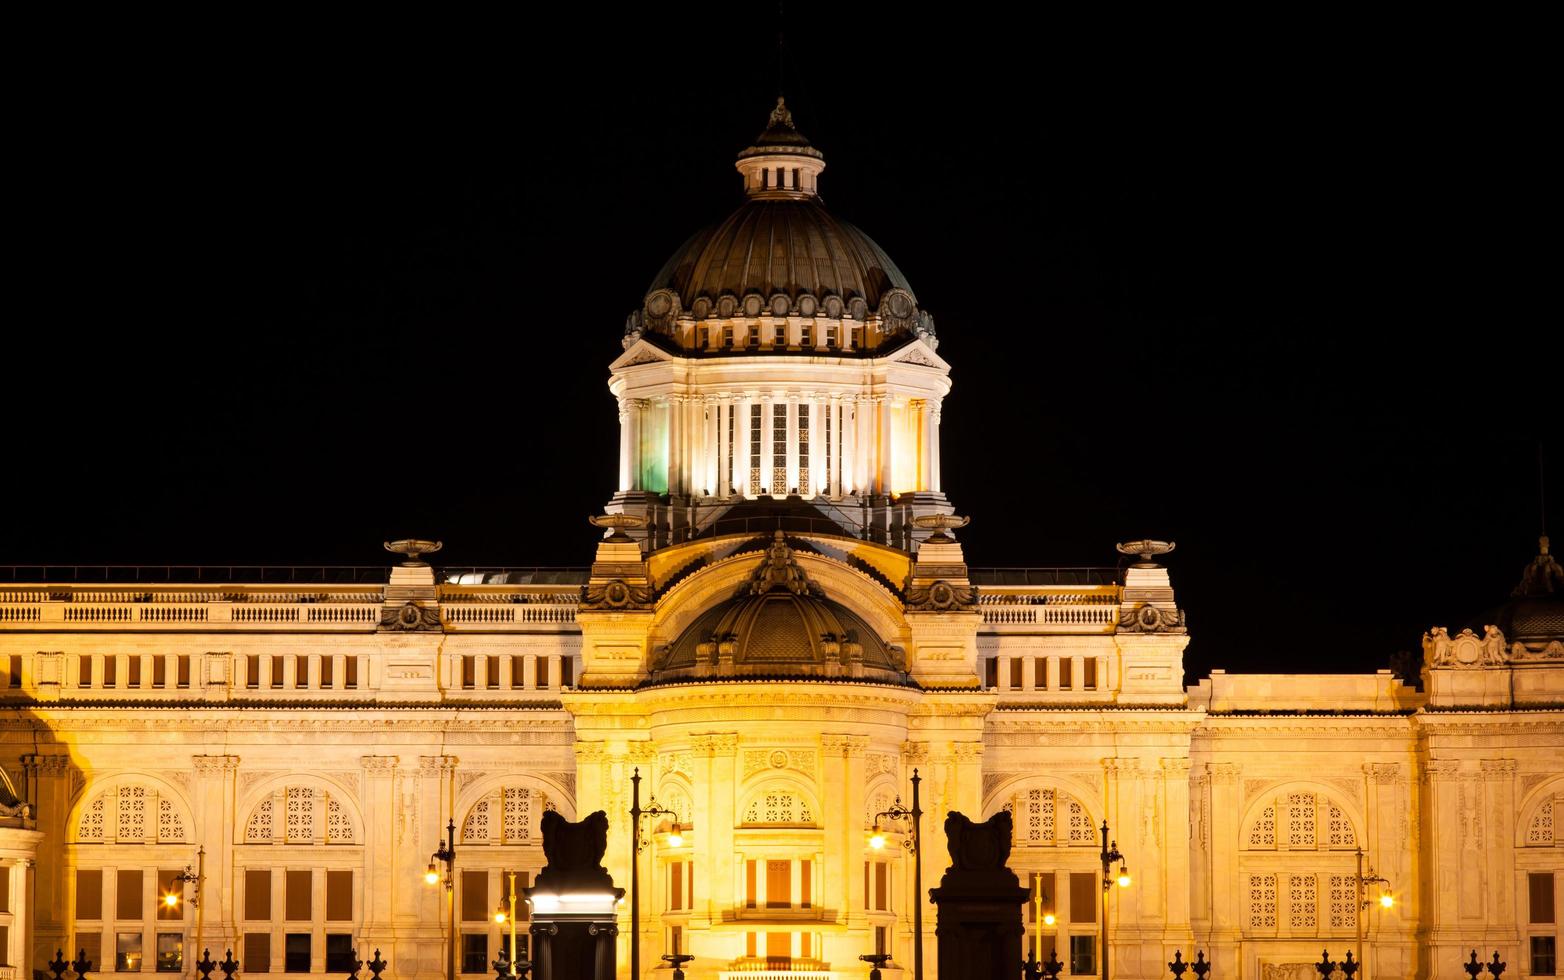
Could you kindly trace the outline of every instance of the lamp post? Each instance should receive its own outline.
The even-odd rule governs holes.
[[[641,819],[646,816],[672,816],[674,821],[674,831],[670,841],[678,841],[678,815],[673,811],[660,806],[653,795],[649,807],[644,809],[640,807],[639,792],[641,779],[637,766],[632,775],[632,806],[630,811],[632,836],[631,865],[631,939],[630,943],[631,963],[631,977],[635,980],[640,980],[638,871],[639,867],[639,854],[650,842],[641,835]]]
[[[871,847],[877,850],[884,846],[884,836],[878,832],[878,823],[881,817],[889,820],[908,819],[912,827],[910,845],[914,858],[915,891],[913,908],[914,924],[914,980],[923,980],[923,936],[921,926],[921,911],[924,898],[921,885],[921,818],[922,812],[919,801],[919,788],[921,779],[916,768],[911,777],[912,793],[912,805],[910,809],[902,806],[898,796],[890,808],[875,815],[875,830],[870,840]]]
[[[448,839],[442,847],[433,852],[424,877],[426,884],[431,886],[438,885],[441,880],[440,874],[436,867],[436,861],[444,864],[444,886],[446,895],[449,938],[447,957],[447,980],[455,980],[456,974],[455,960],[456,956],[456,930],[454,900],[454,885],[455,833],[454,818],[448,822]]]
[[[171,908],[176,907],[182,896],[183,884],[194,884],[194,894],[190,900],[190,904],[196,911],[196,925],[194,949],[191,959],[193,977],[195,973],[194,964],[201,958],[200,946],[202,941],[204,913],[201,902],[201,892],[204,879],[204,844],[198,849],[196,870],[193,874],[188,864],[183,872],[173,877],[171,881],[179,886],[179,893],[172,891],[163,897],[164,903]]]
[[[1101,829],[1102,843],[1100,858],[1102,873],[1101,925],[1101,940],[1102,980],[1109,980],[1109,951],[1108,896],[1110,890],[1115,883],[1120,887],[1126,888],[1132,883],[1124,861],[1124,855],[1119,851],[1115,840],[1110,843],[1108,824],[1104,821]],[[1119,870],[1116,876],[1111,875],[1111,866],[1114,861],[1119,862]]]
[[[1363,917],[1365,913],[1372,903],[1364,896],[1366,885],[1377,883],[1385,885],[1391,884],[1388,879],[1377,874],[1370,865],[1367,874],[1363,873],[1365,856],[1360,846],[1356,851],[1356,896],[1358,907],[1355,917],[1356,933],[1356,953],[1359,964],[1365,964],[1363,945],[1364,937]],[[1384,909],[1394,907],[1394,897],[1387,889],[1377,900]],[[1367,980],[1367,971],[1365,970],[1363,980]]]
[[[509,948],[508,952],[510,973],[512,977],[516,976],[516,904],[517,900],[516,883],[516,872],[512,871],[508,873],[508,912],[504,901],[496,908],[495,919],[498,924],[509,924]]]

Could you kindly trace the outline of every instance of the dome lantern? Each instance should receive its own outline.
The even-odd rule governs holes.
[[[740,153],[736,166],[743,177],[746,194],[751,198],[774,199],[805,199],[818,197],[818,176],[825,168],[823,157],[794,126],[791,112],[786,108],[784,99],[780,96],[765,129],[751,146]]]

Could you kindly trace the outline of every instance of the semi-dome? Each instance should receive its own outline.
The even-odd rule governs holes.
[[[642,308],[632,313],[626,325],[627,344],[646,333],[662,337],[684,351],[718,354],[800,351],[866,354],[916,335],[934,344],[933,318],[919,309],[909,282],[883,250],[859,228],[830,214],[819,199],[818,176],[826,167],[822,156],[797,129],[781,98],[764,132],[740,154],[736,165],[744,179],[746,201],[727,218],[694,234],[672,255],[650,284]],[[784,329],[789,318],[820,325],[805,334]],[[759,317],[771,321],[759,335],[748,328]]]
[[[830,679],[859,679],[902,684],[909,683],[900,648],[887,645],[863,619],[844,605],[829,598],[801,569],[782,531],[778,530],[765,557],[747,582],[734,596],[703,613],[671,644],[661,651],[652,672],[652,683],[723,678],[812,677]]]

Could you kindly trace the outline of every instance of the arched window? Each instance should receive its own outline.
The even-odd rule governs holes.
[[[1527,826],[1524,841],[1524,847],[1550,847],[1560,840],[1554,834],[1554,818],[1555,806],[1558,796],[1545,798],[1532,814]]]
[[[1342,808],[1323,796],[1309,792],[1290,792],[1267,803],[1253,822],[1245,838],[1245,850],[1352,850],[1357,846],[1355,833]]]
[[[813,824],[813,819],[808,803],[800,794],[784,789],[775,788],[766,790],[753,797],[743,811],[743,824]]]
[[[83,810],[77,828],[77,841],[83,843],[183,843],[188,841],[185,819],[174,799],[159,794],[154,787],[133,783],[121,785],[98,794]]]
[[[1246,936],[1257,937],[1300,938],[1350,934],[1356,929],[1357,901],[1353,851],[1357,846],[1357,835],[1344,808],[1324,795],[1301,788],[1277,793],[1264,800],[1240,838],[1243,853],[1275,852],[1276,857],[1240,857],[1246,904],[1243,926]]]
[[[502,787],[495,789],[473,805],[463,823],[462,838],[463,843],[504,845],[525,844],[541,841],[539,823],[543,813],[557,808],[543,792],[527,787]]]
[[[1018,792],[1002,809],[1012,812],[1014,845],[1020,847],[1071,845],[1093,845],[1097,843],[1096,831],[1083,805],[1068,794],[1053,788],[1034,788]]]
[[[289,786],[279,788],[258,803],[245,823],[244,842],[250,844],[352,844],[356,842],[356,835],[345,805],[327,790],[308,786]]]

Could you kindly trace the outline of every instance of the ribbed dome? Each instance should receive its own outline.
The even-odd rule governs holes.
[[[739,157],[736,166],[744,180],[746,201],[724,220],[693,235],[674,253],[652,281],[640,307],[626,319],[625,347],[649,333],[684,351],[720,355],[837,352],[871,356],[914,335],[937,347],[933,318],[920,308],[907,280],[883,250],[860,229],[829,214],[818,196],[818,178],[825,168],[824,158],[794,127],[791,115],[780,98],[765,130]],[[751,333],[760,318],[770,318],[757,335]]]
[[[654,683],[685,679],[784,676],[874,680],[884,682],[907,683],[899,648],[889,647],[855,612],[825,596],[818,586],[808,580],[779,529],[768,552],[747,583],[735,596],[705,612],[660,654],[651,676]]]
[[[1506,603],[1490,610],[1469,624],[1467,628],[1480,635],[1487,624],[1497,626],[1508,644],[1520,644],[1535,653],[1552,644],[1564,642],[1564,567],[1550,554],[1548,536],[1541,536],[1538,554],[1523,572],[1522,577]]]
[[[779,293],[789,298],[788,309],[797,310],[802,297],[813,296],[817,304],[827,297],[838,297],[846,310],[859,298],[873,312],[892,288],[912,292],[904,276],[879,246],[855,226],[831,216],[817,199],[752,199],[740,207],[725,220],[694,235],[668,261],[647,290],[669,289],[678,295],[682,309],[694,309],[697,299],[705,298],[714,306],[723,295],[738,298],[757,293],[770,309],[770,300]]]

